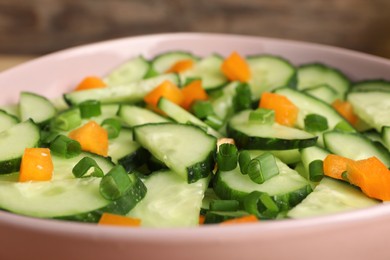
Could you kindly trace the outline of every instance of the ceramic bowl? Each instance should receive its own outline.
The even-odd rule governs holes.
[[[161,229],[104,227],[88,224],[51,220],[36,219],[0,212],[0,259],[168,259],[172,260],[199,259],[236,259],[355,259],[390,259],[389,243],[390,239],[390,205],[384,205],[346,213],[300,220],[262,221],[258,223],[223,227],[212,225],[196,228]],[[48,55],[6,71],[0,74],[0,104],[16,102],[20,91],[25,90],[37,92],[51,98],[71,89],[85,75],[103,75],[115,66],[132,57],[142,54],[147,58],[151,58],[160,53],[172,50],[186,50],[202,56],[213,53],[227,55],[234,50],[244,55],[265,53],[283,56],[297,65],[308,62],[322,62],[340,69],[354,80],[373,78],[390,78],[390,61],[377,57],[342,49],[314,44],[265,38],[233,35],[209,34],[177,33],[126,38],[78,47]]]

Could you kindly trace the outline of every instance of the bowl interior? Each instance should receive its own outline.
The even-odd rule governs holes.
[[[78,47],[55,53],[42,57],[6,71],[0,74],[0,87],[2,91],[0,98],[0,104],[9,104],[17,102],[20,91],[26,90],[39,93],[51,98],[57,97],[73,88],[78,81],[87,75],[103,75],[119,64],[132,57],[140,55],[149,58],[166,51],[183,50],[202,56],[214,53],[226,55],[235,50],[244,55],[263,54],[261,53],[280,55],[297,65],[309,62],[321,62],[338,68],[344,72],[353,80],[376,78],[390,79],[390,62],[384,59],[356,52],[314,44],[257,37],[231,35],[178,33],[136,37],[115,40]],[[8,240],[0,239],[12,247],[12,243],[16,243],[18,237],[27,235],[32,238],[44,235],[49,243],[53,244],[53,248],[64,248],[54,244],[54,240],[75,244],[75,240],[84,245],[84,251],[80,246],[76,246],[81,254],[88,256],[86,241],[93,241],[94,251],[98,245],[102,247],[101,256],[106,256],[106,247],[101,245],[98,241],[118,243],[119,251],[124,254],[130,249],[137,251],[136,246],[155,245],[161,252],[165,252],[161,245],[184,245],[183,251],[176,251],[176,256],[183,256],[190,243],[195,243],[203,248],[193,256],[202,257],[224,251],[225,259],[235,259],[231,257],[238,255],[226,246],[236,243],[249,252],[242,254],[250,259],[256,246],[252,243],[245,245],[241,242],[250,239],[257,243],[273,246],[271,242],[290,240],[289,248],[295,253],[294,246],[301,249],[300,243],[309,243],[319,247],[326,237],[338,240],[358,235],[354,230],[373,223],[384,223],[390,220],[390,208],[386,205],[354,212],[332,216],[315,218],[307,220],[281,221],[277,223],[263,223],[241,227],[230,227],[223,229],[216,227],[208,227],[196,229],[154,230],[138,230],[130,232],[126,230],[114,228],[97,228],[92,225],[33,219],[0,212],[0,226],[5,234],[11,236]],[[315,233],[320,236],[320,241],[312,241],[311,237]],[[269,254],[270,260],[274,256],[283,256],[283,252]],[[213,250],[206,243],[218,243]],[[298,235],[302,237],[300,241],[294,241]],[[121,247],[123,243],[127,243],[128,249]],[[340,252],[348,252],[340,246]],[[380,232],[376,229],[371,229],[370,234],[374,231]],[[352,231],[346,236],[344,231]],[[173,256],[172,259],[184,259]],[[129,246],[130,241],[134,246]]]

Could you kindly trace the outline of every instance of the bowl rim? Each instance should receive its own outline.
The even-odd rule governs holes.
[[[234,235],[250,233],[254,232],[258,233],[287,230],[297,233],[310,232],[311,228],[320,226],[325,229],[336,229],[342,226],[348,226],[365,223],[372,223],[379,219],[386,219],[390,220],[390,205],[382,204],[373,207],[325,216],[314,217],[303,219],[287,219],[271,221],[261,221],[258,223],[250,223],[243,225],[234,225],[221,227],[217,225],[208,225],[197,227],[185,228],[147,228],[133,229],[129,232],[128,228],[112,226],[101,226],[97,227],[96,224],[74,222],[50,219],[42,219],[29,217],[6,212],[0,212],[0,226],[3,224],[20,228],[32,230],[43,233],[51,233],[60,232],[67,235],[76,234],[81,237],[100,236],[135,239],[142,241],[148,241],[152,240],[159,241],[169,239],[176,243],[182,243],[183,241],[196,240],[200,238],[205,241],[211,241],[216,235],[234,239]],[[363,60],[369,60],[389,66],[390,62],[385,58],[344,48],[315,43],[284,39],[246,35],[215,33],[197,33],[177,32],[135,36],[114,39],[77,46],[58,51],[42,56],[1,72],[0,76],[16,73],[23,68],[29,67],[61,55],[88,50],[90,51],[97,50],[105,46],[122,42],[140,40],[163,38],[177,39],[189,37],[203,38],[212,37],[231,39],[259,40],[269,42],[277,42],[285,44],[304,46],[310,48],[317,49],[343,55],[354,56]]]

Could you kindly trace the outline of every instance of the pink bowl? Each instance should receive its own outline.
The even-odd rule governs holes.
[[[388,244],[390,240],[390,206],[384,204],[376,207],[336,215],[300,220],[265,221],[257,223],[224,227],[210,225],[198,228],[158,229],[138,229],[96,226],[92,224],[87,224],[29,218],[0,211],[0,259],[132,259],[168,259],[172,260],[197,259],[246,259],[371,259],[390,259]],[[341,69],[352,79],[381,78],[390,79],[390,61],[380,58],[347,50],[313,44],[256,37],[214,34],[177,33],[135,37],[104,42],[70,49],[45,56],[4,72],[0,74],[1,104],[16,102],[20,91],[27,90],[43,94],[49,97],[56,97],[72,88],[85,75],[103,75],[115,66],[129,58],[141,54],[148,58],[169,50],[187,50],[199,55],[206,55],[214,52],[225,55],[235,50],[244,55],[264,53],[280,55],[297,64],[316,61],[323,62]]]

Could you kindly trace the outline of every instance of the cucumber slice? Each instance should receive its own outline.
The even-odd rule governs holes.
[[[348,133],[336,131],[329,131],[324,134],[324,139],[325,147],[332,153],[346,157],[355,160],[365,159],[374,156],[381,160],[388,168],[390,165],[390,153],[384,146],[377,143],[374,143],[366,137],[360,134],[354,133]]]
[[[317,160],[321,160],[323,161],[329,153],[328,151],[320,147],[316,146],[311,146],[313,147],[308,147],[300,150],[302,165],[303,165],[304,173],[300,173],[309,180],[309,164],[313,161]]]
[[[248,120],[251,110],[244,110],[231,118],[227,125],[227,135],[235,140],[237,145],[242,148],[247,149],[270,150],[284,150],[302,148],[315,145],[316,143],[317,137],[304,131],[275,123],[271,125],[251,123]]]
[[[0,107],[0,110],[3,111],[4,111],[9,114],[15,116],[15,117],[20,119],[19,112],[19,104],[13,104],[9,105],[5,105]]]
[[[106,174],[114,165],[112,161],[108,158],[98,155],[86,152],[82,152],[81,154],[72,158],[66,158],[58,156],[52,152],[52,160],[54,168],[52,180],[58,180],[71,179],[75,178],[72,172],[73,167],[84,157],[89,157],[93,159],[102,170]]]
[[[381,137],[384,145],[386,146],[389,151],[390,149],[390,126],[384,126],[382,129],[381,133]]]
[[[269,55],[260,55],[258,56],[252,56],[247,58],[247,62],[250,68],[251,74],[251,78],[249,84],[251,88],[253,100],[259,100],[261,93],[267,91],[271,91],[276,88],[285,86],[296,87],[296,69],[290,62],[283,58],[275,56]]]
[[[327,84],[323,84],[321,85],[312,87],[304,89],[303,92],[308,94],[329,104],[332,104],[337,98],[338,93],[332,88],[328,85]]]
[[[381,133],[379,133],[374,129],[368,130],[360,133],[363,135],[373,142],[374,143],[380,143],[385,146],[387,147],[386,143],[384,142],[383,135],[384,129],[387,127],[383,127]]]
[[[182,82],[185,82],[185,79],[194,78],[200,78],[202,81],[202,85],[205,90],[208,91],[219,89],[228,83],[228,79],[225,76],[221,71],[221,66],[223,62],[223,58],[218,55],[214,54],[200,60],[200,61],[195,64],[194,68],[188,70],[181,73]]]
[[[137,142],[133,141],[133,131],[130,129],[124,129],[122,128],[119,134],[119,136],[114,139],[110,139],[109,142],[108,155],[112,160],[115,163],[117,163],[119,159],[123,158],[127,155],[131,154],[141,147],[140,146]]]
[[[0,132],[1,132],[8,129],[9,128],[19,123],[20,122],[18,118],[15,116],[6,112],[7,111],[1,110],[0,111]]]
[[[347,99],[352,105],[354,110],[356,114],[360,117],[368,124],[373,127],[379,132],[383,126],[390,126],[390,92],[368,91],[370,92],[352,92],[348,94]]]
[[[50,99],[50,101],[53,105],[57,111],[58,112],[63,111],[69,108],[68,104],[67,104],[62,96],[57,97],[52,99]]]
[[[144,180],[146,186],[148,191],[144,199],[133,209],[126,216],[141,218],[141,226],[146,227],[170,228],[173,227],[191,227],[198,226],[199,220],[199,213],[201,208],[203,195],[208,185],[208,178],[201,179],[194,183],[189,184],[175,173],[169,170],[154,173]]]
[[[202,128],[206,129],[207,133],[208,133],[216,137],[221,137],[221,134],[216,131],[205,123],[178,105],[163,97],[159,100],[158,104],[158,108],[159,108],[168,116],[174,120],[179,123],[186,124],[188,123],[193,124]]]
[[[317,114],[327,118],[329,129],[333,129],[338,123],[342,121],[349,125],[349,123],[335,110],[328,104],[323,101],[302,92],[289,88],[280,88],[275,90],[275,93],[285,96],[299,108],[299,112],[296,125],[300,128],[304,129],[304,118],[309,114]],[[350,129],[353,129],[352,125]]]
[[[134,140],[138,142],[154,156],[159,160],[165,163],[168,167],[190,183],[195,182],[200,179],[208,176],[214,167],[214,161],[213,157],[216,151],[216,138],[207,134],[202,130],[196,126],[171,123],[161,123],[157,124],[148,124],[134,127]]]
[[[289,150],[248,150],[251,155],[251,157],[256,157],[266,152],[268,152],[272,154],[279,159],[284,163],[289,164],[293,164],[298,163],[301,159],[301,155],[299,151],[299,149],[291,149]]]
[[[25,148],[29,148],[38,146],[40,139],[40,131],[38,126],[30,119],[23,122],[15,125],[11,127],[4,131],[0,132],[0,147],[3,147],[0,152],[0,174],[10,173],[14,172],[19,171],[21,161]]]
[[[101,105],[101,113],[99,116],[95,116],[90,118],[82,119],[80,125],[76,126],[71,129],[67,131],[61,131],[57,129],[55,125],[56,117],[60,116],[61,114],[62,113],[56,114],[58,115],[57,116],[53,118],[51,125],[52,130],[60,132],[61,134],[68,135],[68,133],[74,129],[79,127],[85,124],[91,120],[95,121],[96,123],[101,124],[105,119],[110,118],[114,118],[116,117],[120,107],[120,105],[116,104],[105,104]],[[62,112],[63,113],[68,111],[71,110],[76,110],[76,114],[77,112],[81,118],[79,109],[77,107],[73,107],[66,110]]]
[[[236,81],[230,83],[223,88],[220,95],[215,98],[212,98],[211,101],[212,106],[215,113],[218,117],[224,120],[228,118],[234,113],[233,100],[236,94],[236,89],[240,84],[241,83]]]
[[[34,217],[47,218],[57,218],[87,222],[97,222],[103,212],[109,212],[117,214],[126,214],[146,195],[146,188],[139,179],[135,177],[135,184],[127,194],[115,201],[108,201],[101,196],[99,190],[100,178],[89,177],[87,178],[67,179],[54,181],[38,182],[0,182],[0,208],[15,213]]]
[[[122,120],[125,124],[131,127],[148,123],[152,123],[169,122],[169,120],[147,109],[135,106],[129,105],[122,105],[118,112],[118,115]]]
[[[296,205],[306,197],[311,191],[311,187],[309,182],[294,170],[289,168],[289,167],[278,159],[275,160],[279,169],[279,174],[276,176],[266,181],[262,184],[258,184],[252,181],[248,175],[241,174],[239,167],[231,171],[223,172],[219,170],[214,181],[214,190],[219,197],[223,199],[235,199],[241,201],[251,192],[256,191],[266,193],[271,196],[278,205],[281,210],[286,210]]]
[[[369,198],[360,191],[347,183],[330,178],[325,177],[321,181],[311,194],[310,194],[299,204],[288,212],[287,216],[294,219],[321,216],[322,216],[349,211],[372,206],[379,204],[379,201]]]
[[[350,90],[350,92],[368,92],[372,91],[377,92],[390,92],[390,81],[384,80],[365,80],[363,81],[357,82],[353,84]]]
[[[110,72],[103,80],[110,86],[114,86],[123,85],[143,79],[149,70],[151,65],[144,57],[140,56],[133,58],[122,64]]]
[[[199,58],[188,52],[180,51],[177,51],[173,52],[167,52],[156,56],[152,62],[152,66],[153,70],[159,74],[163,74],[164,73],[174,65],[178,61],[190,59],[196,62]]]
[[[298,68],[298,90],[303,90],[310,87],[322,84],[326,84],[333,88],[337,93],[337,98],[343,100],[345,99],[345,95],[348,91],[350,87],[350,82],[348,78],[340,71],[332,67],[328,66],[324,64],[316,63],[311,63],[309,64],[305,64]]]
[[[42,96],[29,92],[21,92],[20,95],[19,105],[19,109],[21,121],[24,121],[31,118],[36,124],[41,125],[47,123],[52,118],[56,115],[56,109],[52,103],[46,98]]]
[[[119,86],[94,89],[79,91],[74,91],[63,95],[66,102],[70,105],[77,105],[82,102],[88,100],[98,100],[102,103],[116,103],[114,102],[125,103],[123,102],[132,103],[142,101],[143,97],[161,83],[166,80],[172,81],[175,84],[179,85],[179,77],[175,74],[165,74],[159,76]]]
[[[109,202],[102,197],[99,193],[99,188],[100,178],[83,178],[77,179],[73,178],[59,181],[33,182],[22,183],[18,182],[13,183],[9,182],[0,182],[0,208],[19,214],[37,217],[45,217],[45,218],[74,215],[105,207]]]

